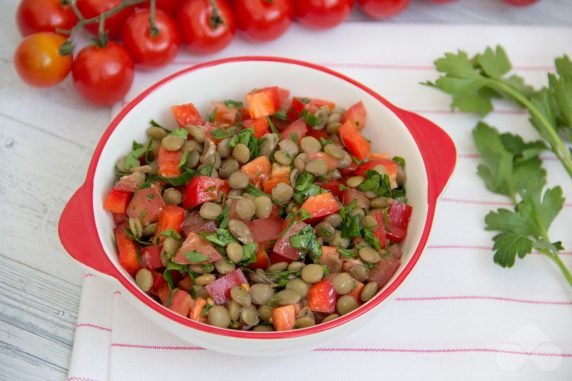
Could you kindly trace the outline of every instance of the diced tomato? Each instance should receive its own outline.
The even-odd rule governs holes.
[[[234,124],[237,120],[237,116],[239,115],[239,111],[237,108],[228,106],[222,102],[212,102],[213,112],[213,118],[214,122],[225,124]]]
[[[396,200],[389,206],[388,212],[388,223],[394,226],[402,228],[407,229],[410,219],[412,212],[412,208],[411,206]]]
[[[165,206],[165,204],[161,195],[159,188],[155,186],[149,187],[135,191],[133,197],[128,206],[126,212],[127,215],[132,218],[139,218],[144,225],[157,221],[160,213]]]
[[[297,144],[302,138],[307,135],[308,129],[303,119],[298,119],[291,123],[286,129],[281,132],[281,139],[291,139],[295,138]]]
[[[296,310],[295,306],[290,304],[285,306],[277,307],[272,310],[272,320],[273,326],[276,331],[284,331],[293,329],[295,325],[296,315]]]
[[[344,123],[349,120],[355,128],[359,130],[363,129],[365,126],[367,115],[367,113],[362,101],[361,101],[351,106],[351,107],[346,111],[342,117],[342,123]]]
[[[249,128],[252,127],[255,136],[260,139],[261,138],[267,133],[269,132],[269,125],[268,121],[266,117],[262,117],[254,119],[249,119],[244,121],[243,124],[245,128]]]
[[[188,292],[181,290],[176,290],[173,294],[171,300],[171,305],[165,306],[180,315],[186,317],[191,309],[195,305],[194,301]]]
[[[290,94],[289,90],[282,88],[278,87],[278,93],[280,108],[284,107],[287,105],[289,98],[289,94]]]
[[[269,255],[268,254],[269,258],[271,264],[282,262],[290,263],[294,261],[295,259],[283,256],[273,251],[271,251]]]
[[[256,118],[268,116],[274,114],[279,110],[281,102],[280,95],[278,88],[274,86],[256,90],[246,95],[247,108],[251,118]]]
[[[301,250],[296,248],[292,247],[290,240],[291,236],[297,233],[304,228],[308,224],[298,221],[294,221],[290,226],[277,240],[273,248],[274,252],[282,256],[293,260],[297,260],[301,254]]]
[[[308,306],[312,311],[316,312],[327,313],[331,313],[335,312],[336,306],[336,294],[332,283],[329,279],[325,279],[321,281],[312,285],[309,289],[307,294],[307,298]]]
[[[180,127],[184,127],[188,125],[201,125],[205,123],[196,108],[192,103],[186,103],[188,104],[175,105],[171,107],[171,112]]]
[[[260,156],[242,166],[240,170],[248,176],[251,184],[259,185],[270,175],[271,171],[271,165],[270,161],[267,156]]]
[[[313,153],[308,153],[308,160],[312,160],[319,159],[323,160],[327,163],[328,169],[329,171],[333,170],[337,168],[339,164],[339,161],[330,155],[324,152],[311,152]]]
[[[382,210],[377,210],[371,214],[375,219],[377,223],[376,229],[374,231],[374,235],[379,241],[382,248],[386,247],[387,243],[387,237],[383,212]]]
[[[157,295],[158,294],[158,290],[165,285],[167,285],[167,289],[168,287],[162,273],[160,273],[156,271],[151,270],[151,272],[153,279],[153,284],[151,289],[150,292]]]
[[[400,265],[401,261],[401,250],[398,245],[394,245],[389,248],[389,255],[383,256],[381,260],[377,262],[375,267],[370,271],[369,276],[369,280],[377,283],[379,288],[382,288],[389,280],[393,275]]]
[[[232,287],[241,285],[248,282],[241,269],[236,269],[222,277],[212,282],[205,287],[210,296],[213,300],[215,304],[224,304],[228,299],[230,295],[230,291]]]
[[[331,214],[335,213],[340,209],[340,205],[332,193],[326,192],[315,196],[311,196],[302,204],[301,209],[306,211],[312,216],[306,221],[310,224],[318,222],[325,217]]]
[[[321,138],[326,139],[328,138],[328,134],[326,130],[324,129],[318,130],[312,129],[314,128],[309,128],[306,136],[310,136],[320,140]]]
[[[365,160],[369,155],[371,151],[371,144],[365,138],[360,131],[356,129],[351,121],[347,121],[340,127],[339,131],[339,135],[342,142],[351,154],[360,160]]]
[[[192,288],[193,284],[193,278],[190,276],[185,276],[182,280],[178,282],[178,286],[182,289],[186,291],[188,291]]]
[[[160,235],[162,233],[167,230],[173,230],[180,234],[182,231],[182,226],[184,219],[185,215],[185,211],[183,208],[173,205],[168,205],[160,212],[159,219],[156,230],[155,237],[159,237],[159,239],[162,243],[165,237]]]
[[[290,167],[274,163],[272,166],[271,176],[263,181],[263,192],[270,194],[275,186],[280,183],[284,183],[289,184],[290,182]]]
[[[151,245],[146,247],[142,248],[141,253],[141,265],[145,268],[153,270],[159,268],[164,267],[161,260],[161,247],[157,245]]]
[[[228,187],[225,181],[218,178],[214,178],[207,176],[196,176],[191,179],[186,188],[183,200],[183,205],[185,209],[189,209],[210,201],[216,201],[222,193],[226,194],[228,191]]]
[[[322,266],[327,266],[331,274],[337,273],[341,271],[342,266],[342,262],[340,256],[336,247],[322,246],[322,255],[319,262]]]
[[[343,184],[338,180],[329,179],[327,182],[319,183],[318,185],[322,188],[332,193],[337,197],[340,199],[342,198],[342,194],[343,192],[340,188]]]
[[[127,175],[121,176],[119,180],[114,184],[114,189],[121,191],[134,192],[138,190],[143,180],[139,173],[133,173]]]
[[[254,270],[259,268],[265,270],[270,266],[270,260],[268,255],[264,247],[260,244],[257,248],[256,253],[256,261],[248,266],[249,268]]]
[[[364,284],[358,281],[355,282],[357,283],[355,287],[349,294],[351,296],[353,296],[361,305],[360,293],[364,286]]]
[[[258,243],[277,239],[281,232],[284,221],[281,217],[270,217],[263,219],[257,219],[250,221],[247,225],[252,235],[254,242]]]
[[[292,100],[292,102],[287,114],[288,118],[292,121],[299,118],[303,110],[305,109],[313,113],[319,110],[321,107],[326,106],[331,110],[335,107],[335,103],[330,101],[318,99],[313,99],[303,98],[306,100],[302,103],[301,98],[295,97]]]
[[[166,149],[161,145],[159,147],[157,160],[158,168],[158,175],[168,178],[172,178],[181,175],[181,170],[179,166],[183,153],[180,150],[176,151],[170,151]]]
[[[116,225],[117,225],[121,224],[127,220],[127,218],[126,214],[123,214],[113,213],[113,220]]]
[[[208,221],[203,219],[197,211],[193,211],[186,216],[183,222],[182,227],[183,232],[186,237],[192,232],[200,233],[203,232],[214,232],[217,227],[216,223],[213,221]]]
[[[120,214],[124,214],[133,193],[115,189],[111,189],[105,199],[103,206],[104,210],[114,213]]]
[[[223,258],[221,254],[203,237],[196,233],[192,232],[187,237],[173,258],[173,262],[181,264],[200,264],[213,263]],[[203,260],[198,260],[191,263],[188,259],[185,254],[190,253],[196,251],[206,258]]]
[[[156,292],[162,304],[165,305],[170,295],[170,289],[168,284],[164,283],[158,288]]]
[[[115,228],[115,237],[118,253],[118,259],[121,266],[133,277],[141,267],[138,260],[137,251],[137,247],[135,243],[129,236],[126,231],[126,228],[123,224]]]
[[[358,208],[367,209],[369,204],[369,200],[366,195],[362,192],[354,188],[347,188],[343,193],[342,197],[342,201],[346,206],[350,204],[353,200],[356,200]]]
[[[336,104],[333,102],[327,100],[311,98],[309,102],[306,106],[307,107],[305,108],[314,113],[315,112],[319,109],[324,106],[328,107],[328,109],[332,110],[335,108]]]
[[[339,169],[342,175],[346,177],[349,177],[354,176],[356,170],[358,166],[358,164],[353,161],[347,166],[347,167]]]

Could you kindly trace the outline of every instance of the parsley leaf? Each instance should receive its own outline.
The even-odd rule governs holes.
[[[315,183],[315,176],[307,172],[304,172],[297,177],[294,189],[295,191],[293,198],[298,204],[302,204],[308,197],[317,195],[323,193],[324,191],[320,186]]]
[[[224,228],[217,228],[215,232],[211,232],[201,233],[204,238],[218,246],[225,247],[230,243],[236,241],[233,236],[228,229]]]
[[[185,139],[187,139],[189,133],[186,129],[182,128],[178,128],[170,132],[170,135],[172,135],[184,138]]]
[[[355,250],[351,249],[337,248],[337,250],[342,257],[348,259],[354,258],[357,257]]]
[[[186,185],[189,181],[191,178],[195,176],[195,172],[193,169],[187,168],[182,168],[182,174],[176,177],[168,177],[156,176],[155,180],[158,180],[163,181],[173,186],[179,186]]]
[[[246,192],[251,195],[256,197],[261,196],[267,196],[269,195],[265,193],[255,186],[249,183],[246,189]]]
[[[271,115],[272,118],[284,121],[288,121],[287,110],[281,110]]]
[[[221,213],[217,218],[215,221],[218,223],[219,228],[224,229],[228,228],[228,224],[230,219],[230,210],[231,208],[227,205],[225,205]]]
[[[352,215],[352,211],[357,208],[357,201],[353,200],[350,204],[340,209],[339,213],[342,218],[341,229],[341,233],[343,237],[352,238],[361,236],[361,225],[360,227],[361,220],[361,216],[358,214]]]
[[[240,143],[244,144],[248,147],[250,152],[251,158],[254,158],[258,156],[259,148],[259,142],[254,133],[253,128],[242,129],[238,134],[233,135],[229,142],[229,147],[233,148]]]
[[[322,254],[321,246],[318,241],[313,229],[311,225],[307,225],[298,232],[290,237],[290,242],[293,248],[302,250],[303,254],[310,253],[313,261],[316,262],[318,261]]]
[[[191,263],[199,263],[208,260],[208,257],[201,253],[193,250],[193,251],[188,252],[184,253],[185,258]]]
[[[212,136],[216,139],[221,140],[234,135],[236,134],[236,128],[234,127],[231,127],[227,128],[218,128],[211,131]]]
[[[301,111],[301,115],[307,125],[313,127],[321,125],[325,122],[324,118],[320,115],[314,114],[309,111],[305,109]]]
[[[376,194],[376,195],[384,197],[391,196],[391,184],[388,174],[382,174],[374,170],[367,170],[366,173],[366,179],[359,185],[358,189],[365,192],[370,191]]]
[[[248,265],[256,262],[256,256],[257,244],[253,242],[246,244],[243,247],[243,257],[241,261],[240,262],[241,265],[246,266]]]
[[[147,149],[141,144],[135,141],[132,142],[133,149],[125,158],[125,162],[124,166],[126,171],[132,168],[140,166],[140,162],[139,159],[146,153]]]
[[[241,101],[231,100],[225,100],[223,103],[228,107],[239,109],[243,107],[243,103]]]

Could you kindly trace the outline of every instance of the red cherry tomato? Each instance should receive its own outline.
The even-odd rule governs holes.
[[[354,3],[354,0],[294,0],[295,12],[297,18],[300,23],[306,27],[316,29],[325,29],[334,27],[341,23],[347,18],[350,13]]]
[[[63,29],[70,29],[76,24],[77,19],[72,9],[67,5],[62,5],[61,0],[22,0],[17,8],[16,19],[20,33],[24,36],[43,31],[56,32],[56,28]]]
[[[444,4],[454,2],[458,0],[427,0],[430,2],[437,4]]]
[[[409,4],[411,0],[358,0],[358,2],[362,8],[365,13],[374,18],[379,19],[389,18],[396,15],[405,9]]]
[[[255,41],[268,41],[276,39],[284,33],[290,25],[293,18],[294,11],[291,0],[275,0],[271,1],[265,0],[244,0],[234,2],[234,7],[236,18],[237,28],[248,38]]]
[[[181,38],[191,52],[198,54],[210,54],[222,50],[230,43],[236,32],[235,20],[234,15],[226,0],[184,0],[179,9],[177,16],[177,23],[181,32]]]
[[[63,56],[59,55],[59,48],[65,42],[65,38],[58,34],[51,32],[39,32],[31,35],[25,38],[20,44],[16,50],[14,56],[14,64],[18,74],[22,80],[31,85],[37,87],[47,87],[52,86],[62,81],[68,74],[72,65],[72,59],[71,55]]]
[[[134,71],[134,65],[131,58],[125,49],[117,43],[113,42],[109,42],[103,47],[99,47],[98,45],[86,46],[76,55],[72,68],[72,74],[75,87],[79,94],[90,103],[101,105],[110,105],[121,100],[130,88],[133,81]]]
[[[507,3],[516,6],[526,6],[531,5],[537,2],[539,0],[503,0]]]
[[[149,21],[151,11],[148,9],[143,9],[131,15],[127,20],[122,32],[122,40],[125,47],[133,59],[134,63],[150,67],[159,67],[168,64],[177,54],[180,44],[180,40],[175,23],[171,17],[165,12],[159,9],[156,10],[155,24],[157,29],[155,36],[151,29]]]
[[[156,0],[156,8],[164,11],[171,15],[171,16],[175,16],[176,13],[181,2],[180,0]],[[150,7],[150,2],[144,2],[146,3],[140,4],[136,7],[139,9],[149,9]]]
[[[121,4],[123,0],[77,0],[76,5],[85,18],[92,18]],[[115,39],[120,37],[121,30],[126,20],[134,10],[132,6],[123,9],[117,13],[114,14],[105,20],[105,28],[108,32],[110,37]],[[93,34],[97,34],[98,30],[98,23],[93,23],[85,26],[85,28]]]

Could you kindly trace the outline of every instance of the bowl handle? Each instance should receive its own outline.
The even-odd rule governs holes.
[[[89,205],[84,188],[80,187],[71,198],[65,207],[60,218],[58,226],[58,233],[63,246],[70,256],[82,264],[101,273],[113,276],[117,271],[103,250],[97,238],[97,234],[92,227],[93,223],[87,217],[89,213],[85,205]]]
[[[421,150],[426,165],[428,169],[428,175],[435,186],[435,191],[434,196],[438,197],[442,192],[448,183],[456,166],[457,156],[457,152],[454,142],[448,134],[435,124],[429,120],[415,113],[403,110],[399,113],[409,121],[407,124]]]

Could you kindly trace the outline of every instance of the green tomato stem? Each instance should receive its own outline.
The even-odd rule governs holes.
[[[570,153],[556,131],[551,124],[531,101],[523,95],[511,87],[495,79],[489,79],[488,83],[490,87],[500,90],[510,95],[518,102],[528,109],[529,113],[540,122],[543,127],[542,135],[547,136],[553,151],[560,161],[568,173],[571,178],[572,176],[572,157]]]

